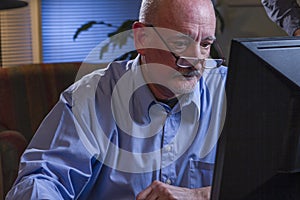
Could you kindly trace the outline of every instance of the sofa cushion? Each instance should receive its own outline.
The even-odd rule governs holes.
[[[31,139],[34,133],[41,122],[41,121],[54,105],[57,101],[61,92],[74,82],[81,63],[56,63],[54,64],[36,64],[13,67],[5,68],[1,68],[0,73],[0,123],[4,126],[11,130],[15,130],[21,132],[28,141]]]
[[[74,82],[77,76],[77,73],[82,63],[52,63],[50,64],[36,64],[22,65],[14,67],[0,68],[0,154],[0,199],[4,199],[4,197],[12,185],[17,175],[20,156],[23,152],[28,142],[32,137],[42,120],[58,100],[60,93]]]

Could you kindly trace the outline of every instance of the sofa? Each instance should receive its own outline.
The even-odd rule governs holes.
[[[55,104],[59,98],[60,93],[74,82],[82,65],[78,62],[74,63],[60,63],[23,65],[4,68],[5,67],[0,68],[0,199],[4,199],[5,195],[11,187],[17,175],[19,160],[21,155],[31,139],[39,125],[43,119]]]

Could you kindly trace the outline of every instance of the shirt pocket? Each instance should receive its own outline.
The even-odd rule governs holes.
[[[210,163],[196,160],[190,160],[189,163],[189,184],[190,188],[198,188],[202,187],[209,186],[212,184],[213,175],[214,167],[214,163]]]

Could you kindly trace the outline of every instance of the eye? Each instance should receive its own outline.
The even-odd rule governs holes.
[[[209,47],[213,44],[212,43],[207,41],[204,41],[200,43],[200,46],[205,49],[211,48]]]

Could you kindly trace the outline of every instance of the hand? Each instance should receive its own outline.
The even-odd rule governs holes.
[[[211,197],[210,196],[211,187],[206,187],[194,189],[179,187],[166,184],[159,181],[154,181],[153,183],[144,190],[137,195],[136,200],[207,200]]]

